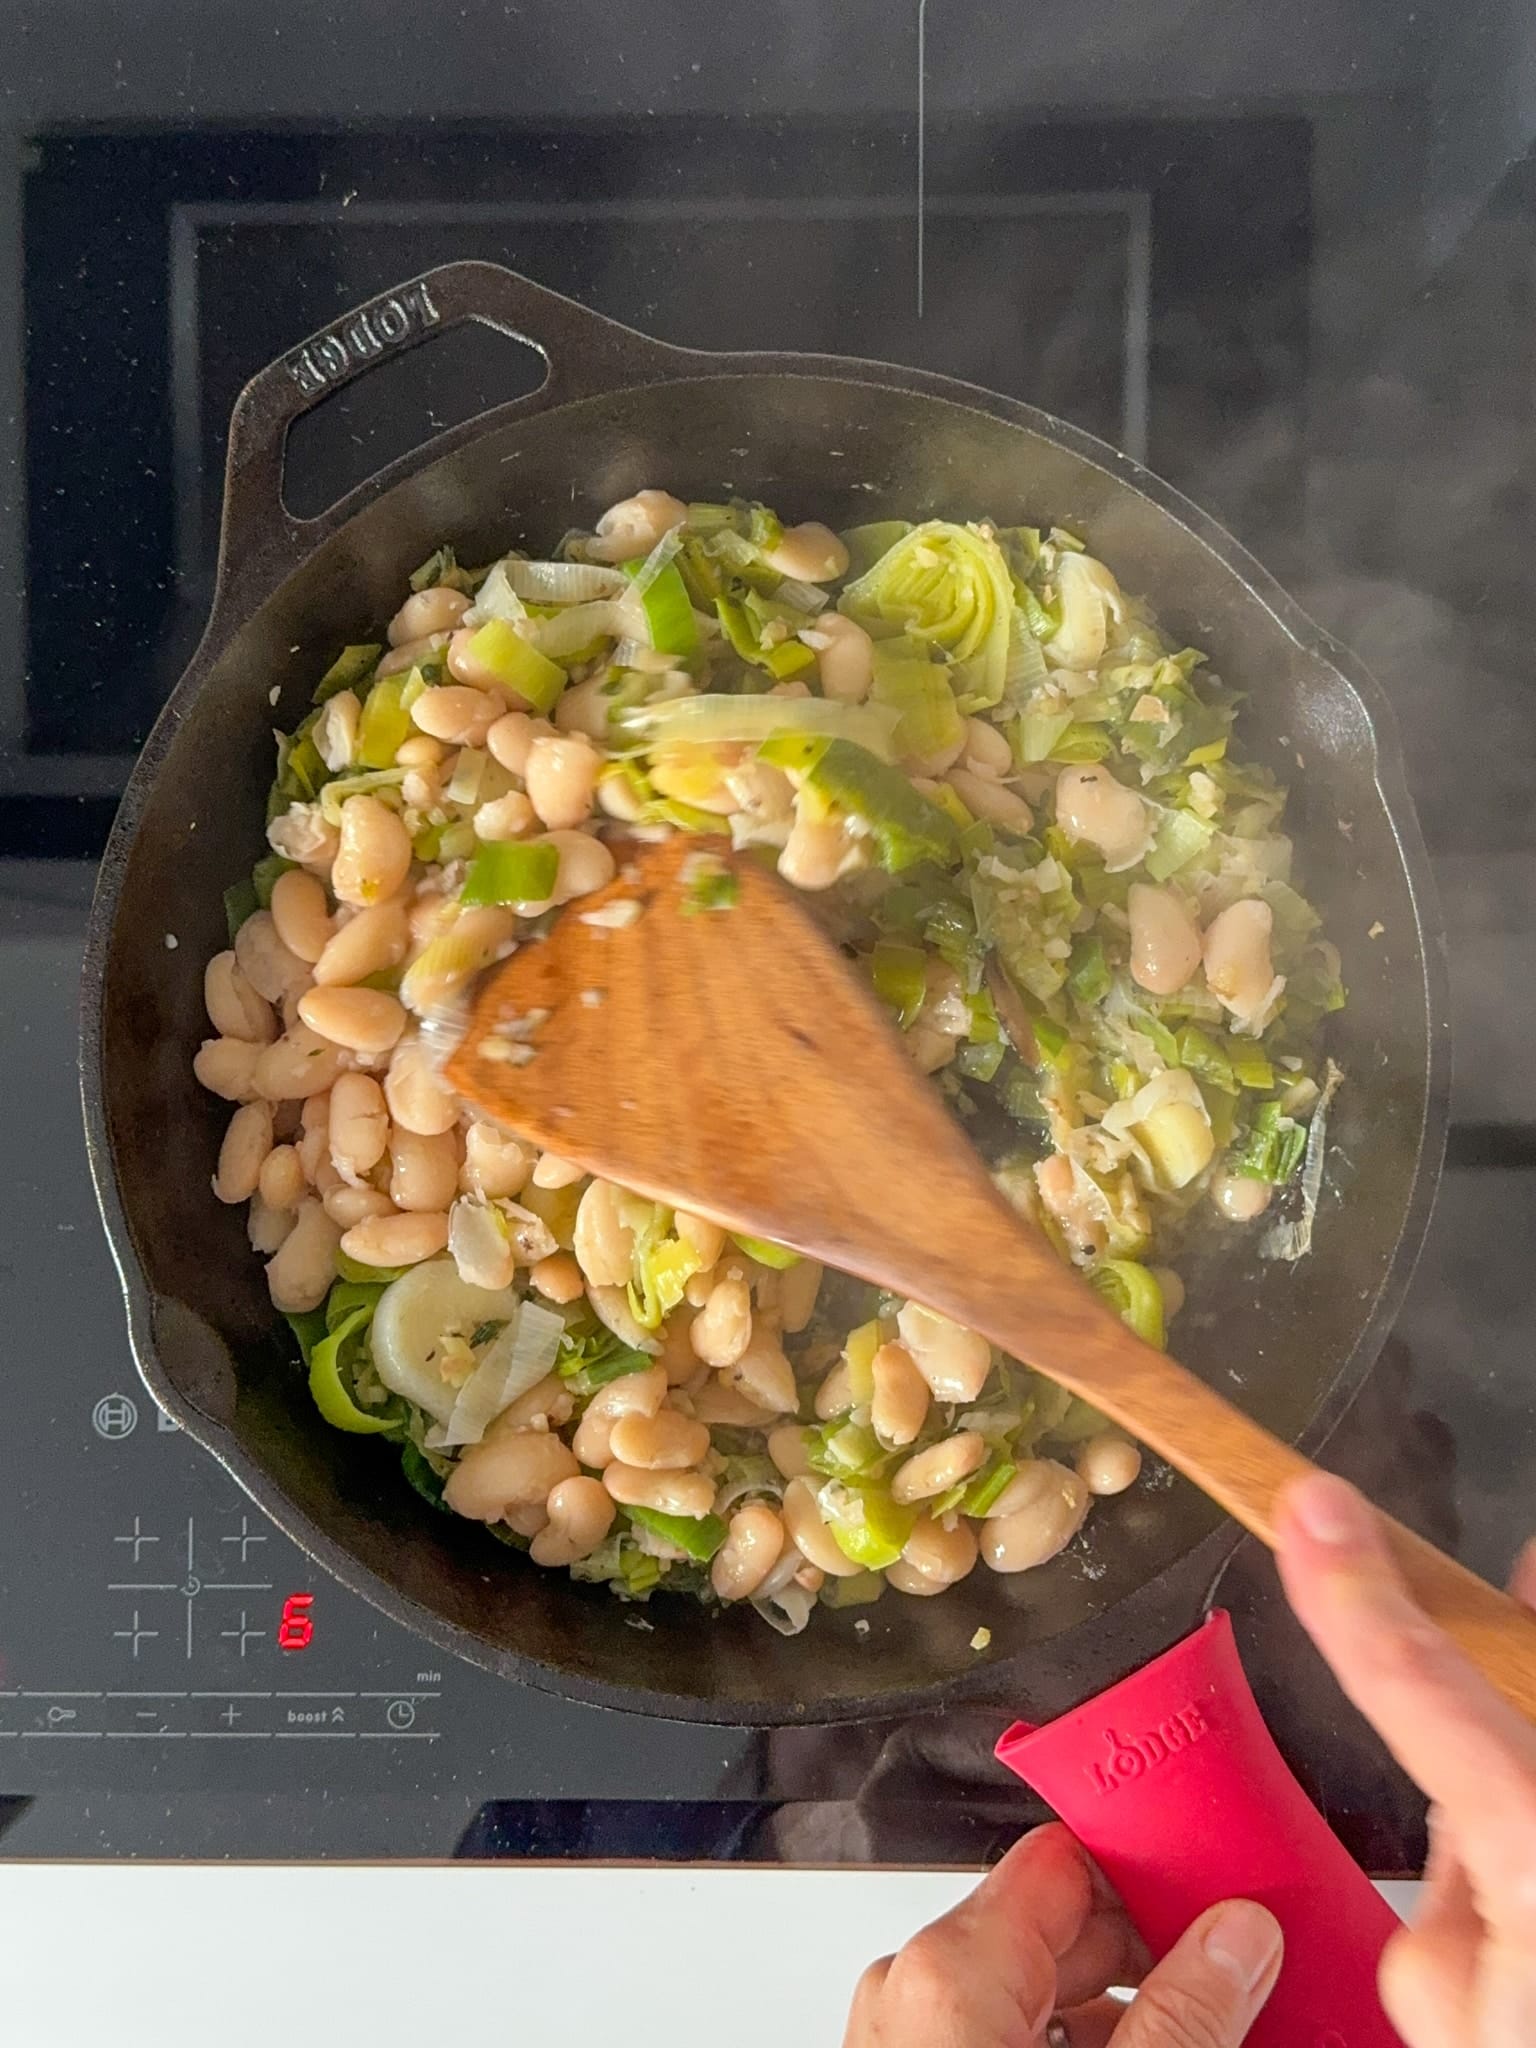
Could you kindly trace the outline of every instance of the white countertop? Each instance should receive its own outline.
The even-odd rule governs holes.
[[[971,1872],[496,1865],[269,1866],[0,1863],[0,2026],[7,2048],[422,2048],[432,2040],[486,2039],[520,2048],[563,2048],[573,2037],[636,2048],[836,2048],[858,1971],[959,1899],[976,1880]],[[1402,1912],[1416,1887],[1382,1887]]]

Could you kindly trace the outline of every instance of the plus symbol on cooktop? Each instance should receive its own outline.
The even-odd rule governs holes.
[[[238,1626],[220,1630],[221,1639],[229,1639],[237,1642],[242,1660],[246,1657],[248,1641],[262,1639],[267,1634],[265,1630],[249,1626],[247,1610],[241,1608]]]
[[[265,1543],[268,1539],[265,1533],[252,1532],[249,1527],[248,1517],[242,1513],[239,1533],[223,1536],[220,1540],[222,1544],[238,1545],[241,1565],[246,1564],[250,1547]]]
[[[159,1630],[142,1627],[140,1616],[140,1610],[135,1606],[132,1616],[132,1624],[130,1628],[113,1631],[114,1639],[130,1640],[133,1659],[138,1660],[141,1641],[158,1638]]]
[[[142,1531],[140,1516],[134,1515],[132,1534],[114,1536],[113,1543],[131,1547],[133,1563],[138,1564],[144,1547],[155,1544],[160,1540],[158,1536],[146,1534]]]

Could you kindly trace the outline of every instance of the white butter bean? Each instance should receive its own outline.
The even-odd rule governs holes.
[[[609,1181],[593,1180],[584,1192],[577,1209],[574,1228],[573,1252],[589,1285],[623,1287],[631,1278],[635,1234],[623,1217],[624,1192]]]
[[[430,1137],[396,1128],[390,1142],[391,1170],[389,1192],[392,1200],[401,1210],[430,1213],[448,1210],[455,1197],[458,1184],[459,1162],[456,1135],[451,1131]]]
[[[807,1561],[830,1576],[851,1578],[863,1569],[844,1555],[823,1519],[813,1486],[806,1478],[796,1477],[787,1486],[782,1505],[783,1520],[790,1539]]]
[[[222,1037],[204,1041],[193,1059],[194,1076],[204,1088],[223,1099],[234,1102],[248,1102],[256,1095],[255,1072],[264,1048],[260,1044],[242,1038]]]
[[[477,1121],[470,1124],[465,1134],[465,1158],[459,1181],[464,1192],[492,1199],[512,1198],[519,1194],[527,1183],[533,1155],[518,1139],[488,1123]]]
[[[978,1554],[978,1540],[970,1523],[959,1518],[952,1529],[924,1514],[918,1518],[898,1560],[886,1569],[885,1578],[899,1591],[913,1597],[931,1597],[964,1579],[974,1567]]]
[[[846,573],[850,559],[847,548],[837,534],[820,522],[805,522],[785,529],[778,546],[765,556],[769,566],[783,576],[810,583],[822,583],[838,579]]]
[[[272,1101],[299,1100],[328,1091],[342,1070],[347,1056],[344,1048],[319,1034],[301,1019],[271,1045],[261,1051],[255,1065],[253,1077],[255,1092]]]
[[[1032,1569],[1054,1557],[1076,1534],[1087,1514],[1089,1491],[1078,1474],[1051,1460],[1035,1460],[1023,1468],[980,1527],[982,1560],[994,1571],[1006,1574]]]
[[[1028,834],[1033,828],[1033,814],[1027,802],[1015,792],[999,782],[959,767],[950,770],[948,780],[966,808],[977,818],[1018,834]]]
[[[635,1415],[621,1416],[615,1421],[609,1439],[613,1458],[620,1463],[648,1470],[685,1470],[700,1465],[710,1450],[710,1434],[707,1426],[674,1410],[663,1408],[653,1416]]]
[[[304,1024],[333,1044],[366,1056],[376,1056],[392,1049],[406,1027],[406,1012],[398,1000],[384,990],[356,987],[314,987],[299,998],[298,1013]]]
[[[812,1475],[805,1430],[797,1424],[783,1424],[769,1431],[767,1437],[768,1454],[780,1474],[787,1479],[806,1478]]]
[[[576,1457],[559,1436],[551,1432],[502,1426],[504,1419],[499,1417],[488,1429],[480,1443],[467,1447],[449,1477],[442,1494],[446,1505],[461,1516],[489,1523],[504,1519],[508,1508],[544,1505],[553,1488],[580,1475]]]
[[[504,712],[505,699],[495,691],[460,682],[427,688],[413,703],[410,716],[417,729],[449,746],[483,746],[492,728]],[[450,667],[454,667],[452,646],[450,647]]]
[[[668,1390],[667,1375],[659,1364],[626,1376],[599,1389],[589,1402],[574,1433],[573,1448],[582,1466],[599,1470],[612,1461],[611,1431],[621,1416],[654,1416],[660,1409]]]
[[[399,1128],[424,1136],[435,1136],[452,1129],[458,1118],[457,1098],[442,1077],[427,1045],[414,1035],[403,1038],[394,1049],[384,1083],[384,1092],[390,1115]]]
[[[1092,1496],[1107,1497],[1123,1493],[1136,1482],[1141,1468],[1141,1453],[1135,1444],[1114,1432],[1104,1432],[1089,1439],[1079,1448],[1075,1462],[1077,1473]]]
[[[448,632],[456,628],[471,601],[465,593],[448,586],[436,585],[417,592],[407,599],[391,620],[388,629],[388,640],[392,648],[397,648],[430,636]]]
[[[341,806],[340,844],[331,873],[332,891],[339,900],[365,909],[394,896],[407,879],[412,861],[411,840],[399,815],[374,796],[361,794],[350,797]]]
[[[590,815],[601,757],[587,737],[569,736],[534,737],[528,753],[525,768],[527,797],[546,829],[567,829],[577,827]]]
[[[1149,814],[1144,800],[1098,763],[1063,768],[1056,785],[1055,800],[1057,821],[1069,837],[1088,843],[1101,853],[1110,872],[1120,871],[1143,858],[1150,840]]]
[[[752,1336],[751,1290],[745,1280],[729,1278],[718,1282],[690,1328],[689,1341],[696,1356],[708,1365],[723,1368],[735,1365],[745,1352]]]
[[[524,776],[533,744],[538,737],[552,734],[552,727],[524,711],[509,711],[499,717],[488,733],[486,743],[492,756],[507,772],[520,778]]]
[[[867,631],[853,620],[834,610],[818,616],[809,631],[826,644],[815,647],[820,682],[824,697],[849,702],[862,702],[868,696],[872,683],[873,642]]]
[[[530,1555],[536,1564],[547,1567],[566,1567],[592,1554],[607,1537],[616,1513],[614,1501],[600,1481],[580,1474],[563,1480],[552,1489],[545,1504],[549,1523],[532,1541]]]
[[[785,1540],[784,1525],[775,1510],[764,1502],[754,1501],[741,1506],[731,1517],[727,1538],[711,1564],[711,1581],[714,1591],[723,1600],[731,1601],[752,1598],[779,1560]]]
[[[793,1369],[775,1333],[759,1317],[754,1319],[749,1340],[736,1359],[725,1368],[724,1378],[768,1414],[790,1413],[796,1409],[799,1397]],[[708,1313],[708,1304],[700,1315]]]
[[[1134,883],[1128,894],[1131,948],[1130,970],[1134,982],[1151,993],[1168,996],[1183,988],[1201,963],[1201,938],[1192,910],[1177,889]]]
[[[1256,1028],[1285,983],[1276,984],[1271,954],[1273,911],[1268,903],[1256,898],[1237,901],[1215,917],[1203,936],[1203,955],[1208,986],[1241,1027]]]
[[[667,492],[648,487],[609,507],[596,522],[596,538],[587,551],[593,561],[616,563],[647,555],[667,532],[687,519],[687,506]]]
[[[978,1432],[961,1431],[907,1459],[894,1475],[891,1484],[891,1496],[898,1504],[908,1505],[943,1494],[976,1472],[987,1459],[987,1444]]]
[[[280,940],[271,911],[259,910],[241,924],[234,939],[234,954],[240,970],[256,993],[269,1003],[278,1004],[301,993],[311,981],[309,964],[298,957]]]
[[[1252,1221],[1267,1210],[1272,1198],[1272,1189],[1268,1183],[1246,1176],[1222,1173],[1214,1176],[1210,1186],[1211,1199],[1218,1210],[1228,1221],[1239,1222]]]
[[[302,1165],[296,1147],[285,1143],[274,1147],[263,1162],[260,1171],[258,1187],[261,1198],[270,1207],[276,1209],[294,1209],[304,1195],[306,1183]]]
[[[365,907],[337,925],[314,964],[314,980],[317,986],[348,986],[398,966],[405,957],[410,936],[405,905],[397,899]]]
[[[331,1161],[343,1180],[355,1188],[359,1188],[383,1156],[389,1136],[389,1120],[384,1094],[377,1081],[363,1073],[349,1072],[339,1075],[331,1091],[328,1132]]]
[[[297,868],[281,873],[272,888],[271,912],[279,940],[298,958],[311,965],[319,959],[332,935],[330,911],[324,887],[314,875]]]
[[[271,1106],[265,1102],[250,1102],[237,1109],[228,1126],[220,1150],[212,1191],[219,1201],[228,1204],[244,1202],[257,1192],[262,1168],[272,1148],[273,1124]]]
[[[291,1230],[287,1233],[266,1269],[269,1292],[274,1307],[285,1313],[304,1313],[319,1307],[335,1277],[334,1255],[342,1234],[317,1200],[307,1199],[300,1204]]]
[[[366,1219],[348,1230],[341,1240],[341,1249],[359,1264],[382,1267],[412,1265],[433,1257],[446,1248],[450,1223],[446,1212],[391,1213]]]
[[[210,958],[204,974],[204,996],[208,1017],[216,1033],[225,1038],[243,1040],[258,1044],[269,1042],[277,1034],[278,1024],[270,1005],[252,986],[239,966],[233,950],[226,950]]]
[[[946,1403],[974,1401],[980,1394],[991,1369],[991,1350],[985,1338],[928,1309],[910,1301],[898,1312],[897,1323],[902,1340],[935,1399]]]
[[[714,1483],[699,1471],[647,1470],[614,1461],[603,1467],[603,1483],[613,1499],[622,1505],[644,1507],[662,1513],[700,1520],[712,1512],[715,1493]]]
[[[871,1414],[872,1427],[882,1443],[895,1449],[914,1442],[926,1421],[930,1399],[929,1385],[903,1344],[887,1343],[876,1352],[872,1366],[874,1389]]]

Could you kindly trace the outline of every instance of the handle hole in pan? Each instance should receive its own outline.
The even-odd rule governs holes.
[[[420,346],[372,365],[366,373],[327,396],[293,424],[287,439],[283,495],[288,512],[301,519],[318,517],[345,494],[389,464],[450,429],[494,407],[536,392],[548,376],[545,360],[534,348],[477,320],[432,336]]]

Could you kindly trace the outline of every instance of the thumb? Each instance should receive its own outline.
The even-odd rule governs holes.
[[[1238,2048],[1277,1979],[1282,1955],[1282,1935],[1278,1923],[1266,1909],[1250,1901],[1238,1900],[1216,1905],[1201,1916],[1146,1978],[1112,2034],[1112,2048]],[[1075,2048],[1080,2037],[1071,2015],[1066,2015],[1066,2031]]]

